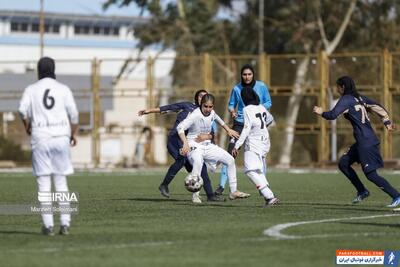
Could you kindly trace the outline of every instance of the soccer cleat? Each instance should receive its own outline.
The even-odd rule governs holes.
[[[266,200],[265,207],[271,207],[276,205],[281,201],[278,198],[274,197],[275,198],[267,199]]]
[[[159,188],[161,195],[167,198],[171,197],[170,196],[169,194],[169,190],[167,185],[161,184],[159,187]]]
[[[394,199],[393,200],[391,204],[387,205],[387,207],[391,208],[395,208],[400,205],[400,196]]]
[[[222,202],[226,201],[226,199],[220,196],[215,195],[213,196],[208,198],[207,201],[212,202]]]
[[[235,192],[229,194],[229,199],[232,200],[240,198],[246,198],[250,197],[250,194],[239,191],[235,191]]]
[[[54,232],[53,227],[48,227],[42,226],[42,229],[41,230],[43,235],[50,236],[54,236]]]
[[[198,203],[196,204],[202,203],[199,192],[195,192],[197,193],[193,193],[192,198],[192,202],[194,203]]]
[[[222,195],[222,194],[224,190],[224,186],[223,188],[220,184],[220,186],[218,186],[214,193],[217,197],[218,196]]]
[[[61,225],[60,228],[59,234],[62,235],[69,235],[69,227],[65,225]]]
[[[353,204],[356,204],[362,201],[370,195],[369,191],[368,190],[364,190],[366,191],[357,194],[357,195],[352,201]]]

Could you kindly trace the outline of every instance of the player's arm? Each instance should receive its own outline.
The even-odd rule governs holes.
[[[368,110],[369,111],[373,112],[378,115],[381,119],[386,128],[390,131],[395,129],[395,125],[391,122],[388,111],[381,105],[375,101],[364,96],[362,98],[365,102],[366,106]]]
[[[68,88],[67,95],[66,108],[69,118],[71,126],[70,142],[71,146],[76,146],[77,142],[76,136],[79,128],[79,113],[73,96],[72,91]]]
[[[145,115],[152,113],[166,113],[171,111],[173,112],[177,112],[185,108],[187,108],[188,105],[192,105],[191,103],[187,102],[178,102],[180,103],[176,103],[162,106],[154,108],[147,109],[143,109],[138,112],[139,117],[140,116]]]
[[[348,110],[348,105],[347,101],[345,97],[341,97],[333,109],[329,111],[323,111],[322,107],[316,106],[314,106],[313,111],[316,114],[321,116],[327,120],[333,120],[335,119],[347,110]]]
[[[266,85],[262,83],[261,89],[262,87],[261,93],[262,91],[261,104],[267,109],[265,110],[269,110],[270,109],[272,105],[272,101],[270,96],[269,91]]]
[[[238,104],[238,98],[236,93],[235,92],[235,87],[231,90],[231,94],[228,103],[228,110],[230,113],[232,118],[235,119],[237,116],[236,107]]]
[[[215,121],[222,126],[227,133],[230,137],[239,138],[239,134],[228,126],[216,113],[215,116]]]
[[[31,122],[29,118],[30,103],[29,98],[27,91],[28,90],[25,90],[21,99],[18,111],[19,111],[20,116],[24,126],[25,130],[28,135],[31,135]]]
[[[240,148],[241,147],[248,136],[250,132],[251,127],[249,114],[248,113],[246,109],[243,109],[244,122],[244,126],[239,138],[236,142],[234,147],[232,151],[232,156],[235,157],[236,157]]]
[[[177,129],[178,134],[183,143],[182,150],[181,148],[181,153],[182,155],[186,155],[189,151],[190,150],[187,138],[185,134],[185,131],[193,124],[196,119],[196,118],[195,114],[191,113],[180,123],[178,124]]]

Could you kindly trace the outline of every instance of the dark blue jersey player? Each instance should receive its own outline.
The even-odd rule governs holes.
[[[377,170],[383,166],[383,161],[380,152],[379,145],[380,143],[372,127],[368,116],[368,112],[373,112],[379,115],[388,130],[393,130],[393,125],[390,120],[387,111],[380,105],[374,101],[364,96],[358,94],[354,81],[349,77],[345,76],[338,79],[336,83],[337,89],[341,96],[337,104],[331,111],[323,112],[322,107],[314,106],[313,112],[328,120],[333,120],[343,114],[344,118],[350,121],[353,128],[353,133],[356,143],[351,146],[347,153],[340,158],[339,164],[339,168],[350,181],[357,190],[357,195],[353,202],[358,203],[369,196],[369,192],[362,183],[354,170],[351,166],[354,162],[360,163],[363,171],[367,178],[393,198],[392,203],[387,207],[395,207],[400,205],[400,195],[398,191],[390,185],[389,181],[378,175]]]
[[[158,113],[177,112],[177,117],[175,123],[168,136],[167,147],[168,151],[175,161],[169,168],[162,183],[160,184],[159,189],[162,195],[169,198],[169,191],[168,186],[180,169],[185,166],[186,170],[191,173],[192,169],[192,166],[186,157],[181,155],[179,150],[182,146],[182,142],[180,139],[176,129],[176,126],[187,117],[187,115],[198,107],[203,95],[207,94],[207,90],[198,90],[195,94],[195,103],[187,102],[181,102],[149,109],[145,110],[141,110],[137,113],[140,116],[151,113]],[[207,195],[208,201],[223,201],[223,198],[217,197],[214,195],[207,171],[206,165],[204,163],[201,174],[204,181],[204,189]],[[212,139],[212,134],[202,134],[197,137],[199,142],[203,141],[207,139]],[[193,196],[192,201],[196,203],[202,202],[201,201],[198,194],[194,193]]]

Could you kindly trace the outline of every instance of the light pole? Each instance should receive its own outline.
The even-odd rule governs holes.
[[[43,56],[44,44],[44,34],[45,30],[44,19],[44,0],[40,0],[40,21],[39,25],[40,37],[40,58],[44,57]]]

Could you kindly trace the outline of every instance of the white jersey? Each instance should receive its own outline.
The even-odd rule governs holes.
[[[238,149],[245,143],[245,151],[252,151],[260,155],[264,155],[269,152],[270,146],[270,142],[269,133],[267,127],[273,122],[273,118],[271,114],[267,111],[263,105],[248,105],[243,108],[244,126],[240,136],[238,140],[235,144],[235,148]]]
[[[213,122],[215,121],[221,125],[221,126],[225,125],[224,121],[216,114],[214,110],[211,111],[210,115],[204,116],[199,107],[191,113],[177,126],[177,130],[178,134],[183,133],[188,130],[187,138],[190,146],[197,146],[197,144],[206,144],[211,143],[211,140],[206,140],[200,143],[195,142],[196,137],[200,134],[209,134],[211,131]]]
[[[51,78],[44,78],[27,87],[24,92],[20,102],[19,111],[23,119],[29,119],[31,123],[31,143],[33,148],[39,143],[53,137],[59,137],[63,136],[70,137],[71,133],[71,129],[70,122],[74,124],[78,124],[78,113],[74,99],[71,90],[65,85]]]

